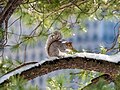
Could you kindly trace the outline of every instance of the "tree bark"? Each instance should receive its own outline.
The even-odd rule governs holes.
[[[0,14],[0,23],[1,25],[4,21],[9,19],[15,10],[24,0],[9,0],[7,4]]]
[[[41,76],[56,70],[65,69],[81,69],[93,71],[102,72],[102,73],[110,75],[110,78],[111,76],[112,80],[116,80],[115,79],[119,73],[120,69],[120,67],[119,63],[115,63],[102,60],[90,59],[91,58],[81,57],[65,57],[67,58],[62,58],[50,60],[48,60],[42,63],[33,62],[34,63],[32,64],[32,62],[31,63],[25,64],[21,66],[20,66],[13,70],[9,72],[4,75],[3,76],[7,75],[16,70],[18,72],[19,70],[18,69],[24,66],[28,67],[27,65],[31,64],[33,65],[32,67],[22,71],[16,74],[12,75],[13,76],[19,75],[23,77],[28,80],[34,79],[35,78],[39,76]],[[5,80],[3,81],[5,82],[0,83],[0,84],[4,84],[4,83],[9,80],[7,79]],[[0,79],[1,80],[2,80],[2,76]]]
[[[32,68],[22,72],[20,75],[24,77],[26,79],[30,80],[38,76],[44,75],[53,71],[63,69],[81,69],[100,72],[107,74],[109,74],[113,79],[116,78],[117,74],[119,74],[120,69],[120,65],[115,63],[110,62],[101,60],[89,59],[90,58],[74,57],[67,57],[69,58],[64,58],[58,59],[51,61],[47,61],[40,65],[33,67]]]
[[[2,46],[4,42],[4,35],[3,30],[4,26],[4,22],[3,22],[1,23],[0,24],[0,52],[3,48]],[[1,13],[4,7],[1,5],[0,6],[0,13]]]

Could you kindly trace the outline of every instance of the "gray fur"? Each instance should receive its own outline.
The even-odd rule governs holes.
[[[48,36],[48,38],[46,42],[45,48],[47,55],[47,56],[52,57],[60,56],[59,55],[59,50],[62,52],[64,52],[66,48],[64,43],[62,43],[62,36],[60,32],[58,31],[56,31],[54,32]]]

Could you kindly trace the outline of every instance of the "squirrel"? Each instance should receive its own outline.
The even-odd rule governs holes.
[[[48,57],[59,57],[59,52],[67,52],[65,53],[70,52],[67,50],[70,50],[75,51],[75,50],[72,45],[72,42],[69,42],[62,39],[62,36],[60,32],[58,31],[56,31],[52,33],[48,36],[48,38],[46,42],[45,49]]]

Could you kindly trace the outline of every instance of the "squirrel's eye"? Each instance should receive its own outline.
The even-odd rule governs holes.
[[[55,36],[52,37],[55,38]]]
[[[55,38],[54,37],[54,35],[51,35],[51,39]]]

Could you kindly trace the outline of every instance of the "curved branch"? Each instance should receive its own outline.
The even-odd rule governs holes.
[[[48,59],[38,63],[36,62],[24,64],[23,65],[18,67],[2,76],[1,78],[0,76],[0,85],[5,83],[11,76],[19,75],[23,77],[28,80],[34,79],[36,77],[41,76],[56,70],[65,69],[81,69],[100,72],[107,74],[109,74],[113,80],[114,80],[119,73],[120,69],[120,66],[118,62],[120,61],[119,59],[120,53],[112,56],[105,55],[101,54],[87,53],[77,53],[76,55],[72,55],[68,57],[60,58],[54,58]],[[115,57],[118,57],[118,61],[115,60]]]

